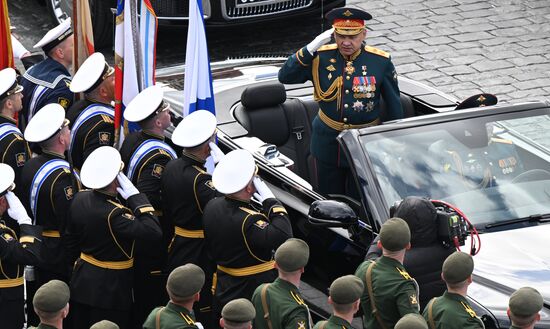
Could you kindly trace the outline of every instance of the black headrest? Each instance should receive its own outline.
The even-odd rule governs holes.
[[[286,100],[286,93],[284,85],[280,83],[272,83],[270,84],[247,87],[243,92],[241,96],[241,103],[247,110],[251,110],[255,109],[275,106],[284,103]]]

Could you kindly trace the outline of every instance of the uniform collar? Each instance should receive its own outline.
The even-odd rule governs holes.
[[[116,193],[111,193],[106,191],[102,189],[94,189],[93,192],[96,193],[105,198],[108,199],[115,200],[113,201],[119,202]]]
[[[203,168],[206,161],[207,160],[203,160],[192,154],[185,151],[183,151],[182,154],[185,158],[185,159],[189,159],[196,163],[197,164],[201,165]]]
[[[354,61],[360,54],[362,50],[363,46],[361,46],[358,50],[351,55],[350,56],[346,56],[342,55],[343,59],[347,61]]]
[[[381,264],[393,266],[400,267],[398,268],[403,268],[403,265],[398,261],[392,258],[385,256],[381,256],[378,260],[377,262]]]
[[[109,107],[112,107],[111,103],[107,103],[97,100],[94,99],[87,96],[85,96],[85,100],[89,102],[91,104],[100,104],[105,105]]]
[[[467,299],[463,296],[459,294],[448,292],[450,291],[445,291],[443,295],[443,297],[460,302],[464,302],[468,304],[468,303]]]
[[[166,306],[166,308],[172,311],[179,313],[183,313],[186,315],[190,315],[194,317],[194,313],[188,310],[184,307],[180,305],[176,304],[172,302],[168,302],[168,303]]]
[[[0,114],[0,118],[3,119],[4,119],[9,122],[15,124],[16,124],[16,120],[3,114]]]
[[[165,137],[161,135],[160,135],[150,132],[143,130],[141,132],[143,136],[149,139],[153,138],[156,139],[163,141],[165,140]]]
[[[52,151],[42,149],[42,153],[45,155],[49,157],[51,157],[65,159],[65,156],[62,154],[57,153]]]
[[[333,314],[330,317],[327,321],[340,326],[347,328],[351,328],[352,327],[350,323],[346,320]]]
[[[249,207],[251,206],[249,201],[244,200],[235,198],[231,196],[225,195],[225,199],[230,202],[235,204],[238,206],[244,206]]]
[[[291,290],[300,291],[298,290],[300,289],[290,282],[278,277],[273,283],[273,285],[277,285],[282,287],[287,290]]]

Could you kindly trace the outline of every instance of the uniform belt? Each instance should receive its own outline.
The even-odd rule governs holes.
[[[377,125],[380,123],[380,119],[378,118],[370,122],[363,124],[350,124],[342,122],[336,121],[327,116],[322,110],[319,110],[318,115],[322,122],[323,122],[328,126],[333,129],[338,131],[342,131],[348,129],[358,129]]]
[[[16,287],[20,286],[24,284],[24,278],[22,277],[17,277],[19,278],[11,279],[0,279],[0,288],[9,288]]]
[[[81,252],[80,257],[81,259],[91,264],[101,268],[116,270],[120,270],[129,269],[133,267],[133,265],[134,259],[132,258],[128,260],[124,261],[101,261],[96,259],[92,256]]]
[[[272,270],[274,267],[275,261],[271,261],[260,264],[246,267],[242,268],[230,268],[219,265],[217,265],[217,269],[222,272],[223,272],[232,276],[248,276],[265,272]]]
[[[202,230],[189,230],[176,226],[175,227],[175,234],[182,237],[191,238],[204,238],[204,231]]]
[[[42,232],[42,236],[44,237],[55,238],[60,238],[61,236],[59,231],[51,230],[45,230]]]

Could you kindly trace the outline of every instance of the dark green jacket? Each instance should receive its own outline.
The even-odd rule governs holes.
[[[386,328],[393,328],[398,320],[403,316],[409,313],[419,313],[418,294],[416,281],[410,277],[401,263],[394,259],[383,256],[376,260],[371,277],[373,294],[377,311]],[[364,313],[363,318],[363,327],[371,329],[382,328],[372,310],[371,303],[367,287],[366,276],[368,266],[374,261],[372,260],[361,263],[355,273],[364,283],[365,289],[361,298],[361,306]]]
[[[153,310],[149,315],[143,325],[143,329],[156,329],[156,321],[157,313],[160,312],[160,322],[159,329],[171,329],[198,328],[195,323],[195,317],[193,313],[182,306],[177,305],[169,301],[165,307],[158,307]]]
[[[314,85],[314,97],[319,103],[320,108],[326,116],[335,121],[356,125],[369,123],[381,117],[380,100],[383,96],[386,106],[385,119],[397,119],[403,117],[403,113],[395,68],[388,53],[369,46],[363,46],[354,54],[348,58],[343,57],[335,44],[322,46],[312,56],[305,46],[290,57],[280,70],[278,76],[280,82],[288,84],[312,81]],[[330,128],[318,116],[314,119],[311,149],[314,156],[326,163],[341,165],[342,156],[335,138],[340,131]]]
[[[307,306],[301,296],[298,288],[291,283],[278,277],[273,283],[269,284],[266,295],[266,301],[268,306],[268,310],[272,324],[272,329],[309,329],[311,325],[310,320],[309,311]],[[252,297],[252,302],[256,310],[256,317],[252,326],[256,329],[268,329],[268,325],[264,317],[264,310],[262,304],[262,300],[261,291],[265,284],[261,284],[255,291]]]
[[[320,321],[316,323],[313,329],[351,329],[353,328],[351,324],[347,321],[342,318],[339,317],[334,315],[330,315],[332,316],[326,321]]]
[[[473,329],[484,328],[482,321],[477,317],[475,312],[471,307],[466,298],[460,295],[446,291],[441,297],[433,298],[428,304],[423,313],[424,317],[432,329],[438,328],[453,329],[464,329],[469,328]],[[436,328],[432,328],[434,324]],[[430,308],[431,310],[431,317],[430,314]],[[431,321],[433,325],[430,324]]]

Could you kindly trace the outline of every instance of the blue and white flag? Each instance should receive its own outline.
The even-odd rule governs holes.
[[[184,98],[184,103],[183,112],[184,116],[197,110],[202,109],[207,110],[215,114],[214,95],[212,85],[212,77],[208,52],[203,15],[202,0],[191,0],[189,3],[189,21],[185,65]]]
[[[156,51],[156,40],[157,36],[158,20],[150,1],[148,0],[141,0],[140,13],[140,34],[141,56],[143,64],[143,89],[144,89],[155,84]]]

